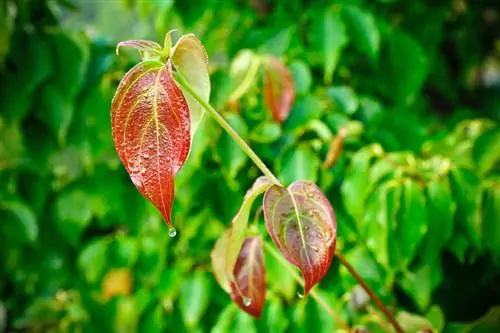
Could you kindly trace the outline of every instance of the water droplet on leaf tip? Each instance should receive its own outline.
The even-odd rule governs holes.
[[[252,302],[250,298],[248,297],[243,297],[242,301],[243,301],[244,306],[248,307],[250,306]]]
[[[170,227],[172,228],[169,228],[169,232],[168,233],[171,238],[175,237],[177,234],[177,232],[175,228],[174,227]]]
[[[299,292],[297,292],[298,299],[299,298],[301,299],[305,296]]]

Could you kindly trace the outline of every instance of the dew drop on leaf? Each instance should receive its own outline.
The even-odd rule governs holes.
[[[250,298],[248,297],[243,297],[242,301],[243,301],[244,306],[248,307],[250,306],[252,302]]]
[[[299,298],[301,299],[305,296],[299,292],[297,292],[298,299]]]
[[[132,181],[136,187],[141,187],[143,185],[142,178],[139,174],[131,174],[130,177]]]
[[[172,227],[173,228],[169,228],[169,232],[168,233],[171,238],[174,238],[177,234],[177,233],[176,229]]]

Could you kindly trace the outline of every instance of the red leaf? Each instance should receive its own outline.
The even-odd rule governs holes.
[[[260,318],[265,300],[266,285],[266,277],[261,236],[257,237],[247,237],[244,242],[234,269],[235,282],[230,282],[231,299],[243,310],[256,318]]]
[[[267,61],[264,62],[265,66],[264,85],[264,104],[271,109],[274,119],[282,123],[288,117],[295,97],[295,90],[292,76],[289,70],[281,63],[279,59],[272,57],[267,57]]]
[[[296,181],[288,189],[275,185],[269,188],[264,196],[263,210],[267,229],[272,239],[289,262],[296,266],[301,270],[305,280],[305,296],[311,288],[324,277],[330,266],[334,254],[336,241],[336,221],[333,208],[318,186],[313,183],[304,181]]]
[[[168,225],[172,228],[171,211],[174,194],[174,177],[183,165],[188,155],[190,147],[190,119],[188,106],[181,91],[174,80],[170,63],[164,64],[157,61],[144,61],[132,68],[122,80],[113,99],[111,109],[112,132],[116,149],[134,184],[141,193],[158,208]]]

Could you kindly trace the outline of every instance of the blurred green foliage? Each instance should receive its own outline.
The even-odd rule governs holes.
[[[240,149],[207,117],[195,138],[188,162],[177,178],[173,219],[179,235],[171,240],[158,212],[134,189],[112,146],[109,115],[110,102],[118,81],[137,58],[114,55],[117,38],[151,38],[161,41],[169,28],[195,33],[207,47],[213,89],[211,101],[285,183],[304,178],[318,183],[335,207],[339,230],[338,247],[389,306],[399,309],[398,317],[410,333],[422,323],[447,332],[495,332],[499,331],[500,277],[500,107],[500,14],[496,1],[363,0],[349,1],[250,0],[246,1],[112,1],[92,2],[4,0],[0,5],[0,329],[43,332],[332,332],[336,323],[314,301],[296,297],[300,287],[272,257],[266,257],[269,290],[262,320],[256,322],[237,308],[216,284],[210,268],[210,250],[239,207],[246,190],[259,173]],[[262,83],[245,50],[281,57],[293,74],[297,97],[289,117],[282,125],[275,122],[262,102]],[[356,326],[368,327],[372,333],[389,331],[380,314],[365,304],[354,279],[335,260],[319,290],[339,314]],[[331,140],[342,127],[348,130],[343,154],[332,169],[321,168]],[[264,233],[262,218],[257,213],[255,221]]]

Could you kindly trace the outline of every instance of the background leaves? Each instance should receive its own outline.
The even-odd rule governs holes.
[[[436,330],[455,333],[497,324],[494,305],[499,303],[499,175],[498,132],[499,113],[497,32],[499,28],[494,2],[364,1],[305,2],[301,1],[205,1],[196,5],[183,1],[33,1],[29,3],[7,0],[0,8],[0,245],[0,325],[12,332],[42,327],[44,331],[113,331],[127,324],[139,331],[211,332],[282,332],[333,331],[336,323],[310,299],[298,299],[295,280],[266,254],[268,288],[261,321],[256,321],[232,304],[226,293],[217,286],[210,267],[209,253],[240,207],[245,192],[260,174],[207,116],[198,128],[188,160],[176,179],[176,202],[171,212],[179,234],[174,241],[169,238],[159,214],[135,191],[112,146],[109,107],[119,79],[138,60],[131,51],[115,56],[116,42],[130,38],[163,40],[166,32],[175,27],[182,34],[195,33],[203,42],[209,56],[209,72],[212,83],[211,102],[242,134],[285,185],[301,178],[316,181],[334,207],[338,223],[338,247],[390,308],[412,314],[398,317],[411,323],[426,317]],[[230,67],[243,49],[256,56],[239,68],[244,73],[266,55],[278,56],[291,72],[297,96],[287,120],[278,125],[263,104],[261,66],[233,104],[229,98],[240,82]],[[362,302],[356,282],[334,261],[318,290],[352,326],[387,332],[387,326],[369,304]],[[409,236],[397,229],[409,208],[418,226],[428,228],[415,249],[408,243],[410,257],[399,257],[398,246]],[[128,269],[132,283],[129,295],[119,294],[104,300],[102,284],[107,273],[117,269]],[[343,152],[332,168],[322,168],[331,140],[347,128]],[[252,208],[249,224],[263,226],[262,215]],[[405,183],[419,199],[407,205]],[[194,308],[187,296],[199,301],[193,314],[185,312]],[[195,286],[199,296],[192,296],[188,288]],[[77,207],[68,213],[63,204]]]

